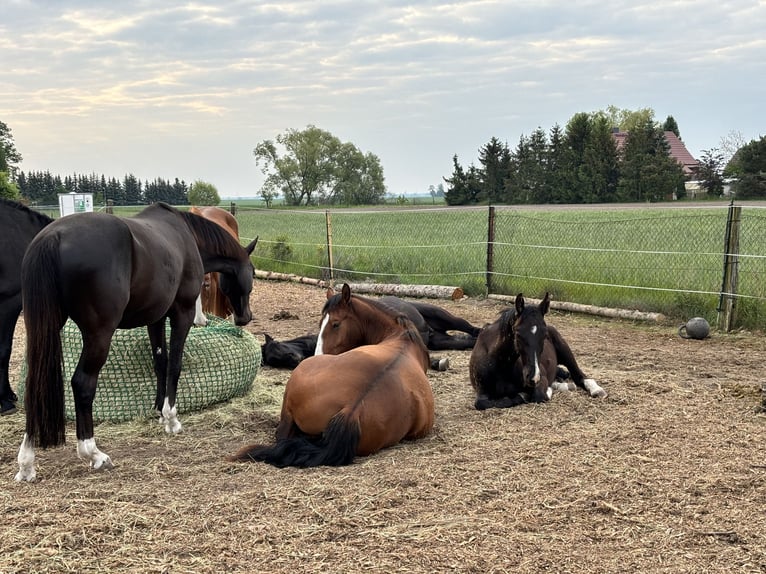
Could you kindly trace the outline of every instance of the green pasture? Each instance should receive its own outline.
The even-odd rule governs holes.
[[[727,213],[727,207],[712,208],[540,210],[496,208],[490,292],[510,295],[521,291],[534,298],[549,290],[555,299],[593,305],[661,312],[673,319],[701,315],[714,324],[722,280]],[[475,209],[335,210],[329,211],[334,280],[461,286],[471,296],[487,294],[488,208]],[[329,279],[328,229],[324,210],[269,210],[240,208],[237,215],[243,240],[261,237],[253,259],[258,269]],[[761,329],[766,311],[766,291],[763,280],[766,269],[766,210],[743,209],[739,257],[738,325]]]

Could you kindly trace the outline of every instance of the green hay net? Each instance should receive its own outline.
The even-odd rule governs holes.
[[[261,357],[260,345],[253,335],[225,320],[208,315],[208,326],[192,328],[186,341],[176,403],[179,413],[195,411],[249,392],[260,367]],[[156,390],[156,379],[153,368],[150,344],[146,327],[127,330],[117,330],[114,335],[107,361],[99,376],[98,386],[93,406],[94,421],[120,422],[155,415],[154,402]],[[75,412],[71,389],[69,384],[82,349],[82,337],[77,327],[70,319],[61,330],[67,419],[75,420]],[[22,365],[21,380],[17,391],[22,405],[27,364]],[[166,337],[169,342],[170,328],[166,325]]]

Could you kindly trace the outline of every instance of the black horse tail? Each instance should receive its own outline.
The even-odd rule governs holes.
[[[281,439],[271,446],[253,445],[242,449],[230,457],[229,461],[261,461],[281,468],[289,466],[305,468],[319,466],[342,466],[350,464],[355,457],[360,438],[360,426],[357,416],[344,410],[333,416],[321,437],[313,440],[305,435]]]
[[[27,372],[24,396],[27,438],[42,449],[65,443],[65,428],[66,424],[62,364],[62,349],[60,331],[66,319],[61,302],[61,288],[59,282],[61,266],[57,241],[52,235],[30,247],[22,269],[22,285],[23,311],[26,329],[26,344]]]

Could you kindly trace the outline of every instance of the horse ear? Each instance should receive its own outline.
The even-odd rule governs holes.
[[[350,286],[346,283],[344,283],[342,289],[342,299],[345,303],[349,303],[351,298],[351,290]]]
[[[525,303],[522,292],[517,294],[515,301],[515,305],[516,313],[520,315],[524,309]]]
[[[328,300],[329,299],[335,295],[335,292],[333,288],[331,287],[329,287],[326,292],[326,296]]]
[[[245,248],[248,255],[252,254],[257,244],[259,238],[258,236]]]
[[[550,305],[550,293],[548,292],[547,291],[544,297],[539,306],[540,311],[544,315],[548,312]]]
[[[269,343],[273,341],[274,340],[269,334],[265,333],[264,332],[265,342],[268,343]]]

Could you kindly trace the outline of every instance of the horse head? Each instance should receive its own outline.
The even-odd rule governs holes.
[[[250,257],[258,241],[258,236],[245,248],[247,255],[246,260],[235,266],[228,271],[222,271],[219,275],[219,287],[232,306],[235,325],[244,326],[252,320],[252,314],[249,303],[250,294],[253,286],[254,270]]]
[[[515,299],[513,326],[514,346],[520,358],[524,384],[534,387],[541,379],[540,363],[546,339],[548,334],[544,316],[548,312],[550,305],[550,294],[546,291],[545,298],[537,305],[527,305],[521,292]]]
[[[352,298],[350,286],[344,284],[340,293],[336,293],[329,288],[327,292],[327,300],[322,310],[322,316],[316,348],[315,355],[330,354],[338,354],[365,343],[364,328],[355,307],[357,302]]]

